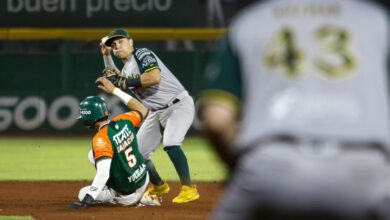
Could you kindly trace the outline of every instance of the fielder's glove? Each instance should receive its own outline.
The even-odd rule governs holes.
[[[69,208],[74,209],[83,209],[93,205],[99,204],[99,202],[95,200],[94,200],[92,196],[88,194],[86,194],[84,198],[81,202],[76,202],[69,205]]]
[[[126,83],[126,77],[122,76],[119,70],[115,68],[105,68],[103,71],[103,76],[113,83],[115,86],[120,88],[120,89],[124,90],[127,88]]]

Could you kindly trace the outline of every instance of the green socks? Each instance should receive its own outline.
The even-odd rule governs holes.
[[[146,160],[145,162],[147,170],[149,174],[150,182],[155,185],[162,185],[164,182],[159,175],[152,161],[153,160]]]
[[[191,186],[191,181],[188,163],[185,155],[180,146],[168,146],[164,147],[164,149],[167,153],[175,168],[177,173],[178,173],[182,185],[186,185]]]

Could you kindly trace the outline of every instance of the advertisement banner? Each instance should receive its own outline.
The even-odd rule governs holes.
[[[107,103],[112,117],[129,110],[115,96],[102,93],[94,82],[101,74],[103,67],[103,61],[100,53],[79,53],[73,52],[69,54],[51,53],[6,53],[0,54],[0,69],[9,74],[0,74],[1,89],[0,94],[0,135],[17,134],[66,134],[85,133],[88,129],[81,125],[76,119],[79,114],[79,104],[85,97],[97,95],[103,97]],[[202,72],[211,53],[177,52],[155,51],[164,62],[173,72],[194,99],[199,94],[202,83]],[[117,62],[118,68],[121,68],[121,63]]]
[[[192,27],[202,27],[206,26],[207,18],[207,1],[189,0],[0,0],[0,27],[94,27]],[[224,3],[222,9],[228,18],[236,6],[232,3]]]
[[[32,132],[37,133],[51,133],[51,134],[68,132],[75,133],[81,133],[85,132],[85,127],[76,119],[79,115],[79,102],[86,97],[77,97],[73,95],[59,94],[53,98],[33,95],[34,96],[0,96],[0,133],[6,132],[9,133],[24,133],[24,134]],[[101,93],[97,94],[97,95],[104,98],[110,110],[110,115],[111,117],[127,111],[129,110],[122,104],[118,98]]]

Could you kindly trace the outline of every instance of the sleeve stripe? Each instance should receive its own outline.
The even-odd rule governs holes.
[[[148,69],[147,69],[143,72],[147,72],[157,68],[161,68],[159,66],[155,66],[153,67],[152,67]]]

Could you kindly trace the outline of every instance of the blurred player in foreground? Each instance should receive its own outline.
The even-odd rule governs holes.
[[[203,107],[200,113],[205,132],[222,158],[233,170],[226,192],[212,217],[217,220],[246,219],[314,219],[346,219],[351,220],[390,219],[389,113],[387,67],[389,43],[389,20],[385,11],[371,1],[339,0],[277,0],[259,2],[241,12],[233,21],[226,40],[216,59],[206,69],[207,90],[203,94]]]
[[[86,126],[97,131],[93,139],[92,146],[93,150],[88,155],[92,164],[96,166],[97,172],[91,186],[87,186],[81,189],[79,193],[79,198],[81,202],[71,204],[70,207],[75,209],[82,208],[102,203],[108,203],[126,205],[133,205],[138,204],[154,206],[160,205],[158,198],[154,195],[149,195],[146,191],[149,179],[142,155],[139,151],[135,129],[135,127],[139,126],[142,120],[147,114],[147,109],[138,101],[114,86],[110,81],[101,76],[96,82],[100,84],[98,87],[108,94],[113,94],[120,98],[132,111],[115,116],[111,122],[108,118],[109,114],[105,101],[101,97],[91,96],[84,99],[80,104],[80,114],[79,119]]]

